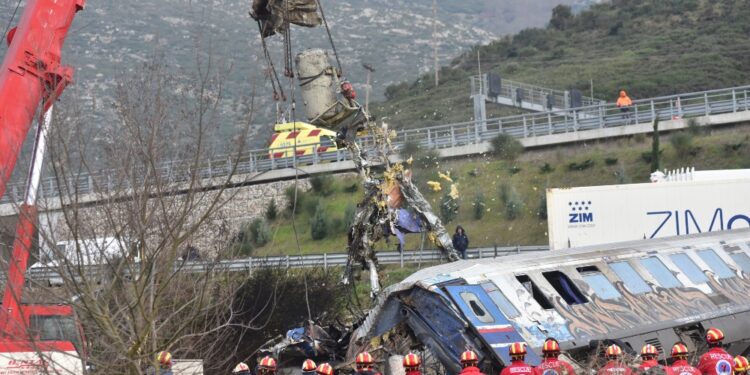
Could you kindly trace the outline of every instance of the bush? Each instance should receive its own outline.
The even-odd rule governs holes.
[[[231,250],[234,255],[243,256],[251,256],[254,249],[253,241],[252,236],[251,223],[244,223],[240,228],[237,234],[233,237],[231,246]]]
[[[554,167],[553,167],[548,163],[546,163],[539,168],[541,174],[543,174],[550,173],[554,171]]]
[[[523,145],[515,138],[508,134],[500,134],[491,140],[491,153],[495,156],[503,160],[515,160],[523,151]]]
[[[590,159],[588,159],[580,163],[573,162],[573,163],[568,164],[568,170],[573,171],[582,171],[590,168],[594,166],[595,162]]]
[[[547,213],[547,201],[546,192],[541,194],[540,199],[539,206],[537,210],[537,217],[543,220],[545,220],[548,218]]]
[[[443,195],[441,202],[441,217],[445,224],[449,223],[455,219],[458,214],[459,206],[459,202],[447,193]]]
[[[700,126],[695,118],[692,118],[688,120],[688,125],[687,129],[690,134],[694,136],[700,136],[703,130]]]
[[[353,225],[355,217],[356,211],[356,207],[352,204],[351,203],[346,206],[344,213],[343,222],[344,222],[344,226],[347,230]]]
[[[511,188],[507,183],[502,183],[499,187],[498,192],[499,190],[499,197],[501,201],[503,204],[507,203]]]
[[[265,216],[267,220],[272,221],[276,219],[278,215],[278,209],[276,204],[275,199],[272,198],[267,207],[265,212]]]
[[[672,135],[670,139],[671,146],[673,146],[678,157],[685,157],[691,154],[693,150],[693,137],[690,133],[684,132],[679,132]]]
[[[265,220],[259,218],[252,221],[250,225],[250,230],[252,238],[253,243],[258,246],[263,246],[269,242],[271,238],[270,230]]]
[[[333,177],[330,175],[317,175],[310,178],[311,189],[317,194],[324,196],[328,196],[333,193]]]
[[[297,211],[298,213],[300,210],[299,206],[301,206],[304,211],[305,212],[310,215],[314,215],[321,201],[321,198],[308,196],[300,200]]]
[[[437,167],[440,156],[439,152],[436,150],[428,150],[418,154],[414,159],[413,163],[414,169],[427,170],[432,170]]]
[[[411,157],[412,158],[417,159],[419,155],[421,147],[418,142],[412,141],[408,141],[403,144],[399,150],[399,155],[402,160],[407,160]]]
[[[519,173],[519,172],[523,169],[517,166],[511,166],[509,169],[509,173],[512,175]]]
[[[515,220],[521,216],[524,204],[521,198],[515,189],[511,188],[508,191],[507,197],[505,201],[505,218],[508,220]]]
[[[329,220],[325,208],[322,203],[318,202],[313,215],[311,219],[311,236],[313,240],[319,240],[324,239],[328,235],[329,229]]]
[[[344,192],[349,193],[354,193],[358,191],[359,189],[359,184],[357,183],[353,183],[353,184],[345,186],[343,189]]]
[[[295,209],[295,205],[301,201],[302,195],[303,192],[297,186],[293,185],[286,188],[284,192],[285,196],[287,200],[287,205],[286,209],[288,213],[292,213]],[[297,193],[295,200],[295,192]]]
[[[617,159],[619,158],[613,158],[607,157],[609,158],[605,158],[605,164],[608,166],[612,166],[617,164],[619,160]]]
[[[480,220],[482,219],[486,209],[485,199],[483,193],[479,192],[478,191],[473,202],[474,215],[473,215],[475,220]]]

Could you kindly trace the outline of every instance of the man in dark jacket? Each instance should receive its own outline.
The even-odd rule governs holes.
[[[457,251],[461,254],[461,259],[466,259],[466,253],[469,244],[469,240],[462,226],[457,226],[455,233],[452,239],[452,242],[455,249]]]

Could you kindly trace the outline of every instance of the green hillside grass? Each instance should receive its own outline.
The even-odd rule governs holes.
[[[608,3],[597,5],[577,15],[568,14],[565,7],[555,8],[549,27],[542,29],[529,29],[479,48],[482,70],[500,73],[503,78],[559,89],[576,88],[587,94],[593,79],[594,97],[614,101],[620,89],[628,90],[633,99],[741,85],[750,83],[750,70],[746,62],[750,56],[750,2],[729,0],[615,0]],[[413,81],[388,87],[386,91],[387,100],[372,107],[375,114],[395,128],[408,128],[471,120],[473,111],[469,95],[469,77],[477,74],[477,48],[455,59],[441,69],[441,85],[435,89],[431,72]],[[489,116],[515,113],[513,109],[488,106]]]
[[[546,188],[602,185],[626,182],[648,182],[650,166],[641,155],[651,151],[650,137],[636,136],[615,140],[566,146],[550,149],[527,151],[515,162],[497,160],[490,157],[477,157],[442,161],[433,168],[414,172],[419,186],[438,214],[442,193],[430,191],[426,185],[427,180],[438,180],[437,171],[450,172],[459,185],[460,205],[458,217],[446,225],[450,230],[458,224],[464,226],[471,239],[471,246],[536,245],[547,244],[547,222],[537,215]],[[305,254],[346,251],[346,229],[341,225],[323,240],[314,241],[311,237],[311,202],[319,200],[325,204],[330,221],[342,221],[346,205],[355,205],[361,197],[362,189],[350,193],[347,188],[360,182],[356,176],[329,176],[333,183],[331,195],[324,196],[311,192],[303,193],[295,220],[299,241],[299,249],[296,243],[290,217],[281,217],[270,223],[272,238],[268,244],[251,251],[254,256],[285,254]],[[694,136],[688,130],[661,136],[662,168],[695,167],[699,170],[717,169],[750,168],[750,126],[737,126]],[[506,220],[504,205],[500,200],[501,185],[511,186],[517,191],[523,203],[522,215],[514,220]],[[486,210],[481,221],[474,218],[473,203],[476,195],[482,193],[485,198]],[[691,141],[681,149],[688,151],[681,157],[671,141],[674,136]],[[408,237],[407,249],[419,249],[420,235],[412,235]],[[584,170],[569,170],[570,163],[584,164],[588,159],[594,165]],[[378,249],[383,250],[387,247],[381,242]],[[395,250],[395,239],[389,249]]]

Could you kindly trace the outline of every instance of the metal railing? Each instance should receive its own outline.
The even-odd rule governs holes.
[[[534,113],[490,119],[483,121],[473,121],[398,131],[393,143],[397,149],[407,142],[416,142],[422,147],[434,149],[449,148],[483,143],[502,133],[509,134],[517,138],[527,138],[595,129],[630,126],[651,122],[657,117],[662,120],[713,115],[745,111],[750,108],[749,94],[750,86],[737,87],[660,97],[635,101],[628,114],[624,114],[613,104],[602,104],[565,110]],[[350,159],[348,151],[342,150],[319,152],[316,144],[313,154],[276,159],[268,156],[279,150],[264,149],[248,151],[238,155],[216,157],[203,163],[197,170],[191,169],[192,163],[177,161],[164,164],[157,170],[164,180],[172,182],[188,181],[195,173],[202,178],[217,178],[227,176],[234,166],[238,175],[263,172],[290,167],[340,162]],[[66,181],[62,188],[55,178],[43,179],[40,188],[40,196],[48,198],[59,196],[60,191],[84,194],[110,190],[114,188],[127,188],[122,181],[116,181],[117,171],[113,171],[90,175],[84,175]],[[19,202],[23,199],[23,184],[9,184],[5,195],[0,199],[0,203]],[[372,142],[366,136],[364,142]]]
[[[335,267],[345,266],[347,261],[347,253],[329,253],[323,254],[297,256],[293,255],[261,257],[227,260],[217,262],[195,261],[178,261],[175,267],[175,271],[200,273],[207,272],[250,272],[254,269],[286,267],[286,268]],[[379,264],[398,264],[402,267],[408,264],[433,263],[444,261],[446,257],[437,249],[432,250],[395,252],[377,252]],[[543,252],[549,250],[548,246],[514,246],[510,247],[495,247],[467,249],[468,258],[483,259],[494,258],[503,256],[533,252]],[[59,273],[59,267],[33,267],[28,270],[26,278],[39,281],[48,281],[54,284],[62,283],[64,279]],[[106,267],[95,265],[83,266],[83,271],[87,276],[106,275]],[[4,280],[7,276],[3,273],[0,278]],[[77,275],[67,275],[67,280]]]
[[[559,109],[563,108],[567,109],[573,107],[570,91],[558,90],[530,84],[515,81],[504,78],[500,80],[500,85],[499,92],[490,94],[490,88],[488,80],[488,74],[471,76],[471,96],[480,94],[489,97],[499,97],[506,98],[516,105],[520,106],[521,101],[536,105],[540,108],[546,108],[550,107]],[[586,107],[605,104],[605,101],[583,95],[582,94],[580,106]]]

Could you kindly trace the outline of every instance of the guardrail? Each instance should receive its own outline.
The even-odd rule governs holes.
[[[491,98],[496,97],[507,98],[513,103],[519,105],[522,101],[536,105],[540,108],[546,108],[550,110],[554,108],[571,108],[573,100],[571,96],[571,91],[559,90],[543,87],[502,78],[500,82],[499,92],[490,94],[489,89],[488,74],[471,76],[471,95],[484,95]],[[581,104],[578,106],[589,106],[605,104],[605,101],[583,95],[581,95]]]
[[[423,147],[437,149],[477,144],[488,141],[499,134],[506,133],[518,138],[526,138],[601,128],[630,126],[653,121],[656,117],[667,120],[677,117],[693,117],[714,115],[748,110],[750,106],[749,96],[750,86],[739,87],[667,96],[635,101],[631,110],[626,116],[613,104],[604,104],[557,111],[533,113],[477,121],[473,121],[399,131],[392,143],[397,148],[408,142],[415,142]],[[207,161],[197,170],[190,169],[191,162],[174,161],[163,165],[157,170],[164,180],[178,182],[190,180],[194,173],[203,178],[217,178],[227,176],[234,166],[237,174],[249,174],[290,167],[348,160],[350,156],[346,150],[319,152],[316,144],[313,154],[277,159],[268,157],[276,150],[265,149],[249,151],[237,156],[224,155]],[[56,178],[43,179],[40,188],[40,196],[49,198],[58,196],[60,191],[84,194],[100,191],[110,191],[114,188],[130,188],[114,178],[115,172],[81,176],[64,182],[64,188],[60,187]],[[19,202],[23,200],[24,184],[10,184],[0,203]],[[371,142],[371,138],[365,137],[362,142]]]
[[[289,268],[332,267],[345,266],[347,261],[347,253],[324,254],[295,256],[274,256],[227,260],[216,262],[194,261],[177,262],[174,269],[181,272],[188,272],[201,273],[209,271],[214,272],[252,272],[253,269],[283,267]],[[395,252],[381,252],[377,253],[379,264],[398,264],[402,267],[407,264],[428,263],[440,262],[445,260],[441,251],[434,250]],[[531,252],[541,252],[550,250],[547,246],[516,246],[510,247],[475,248],[467,250],[467,256],[471,258],[484,259]],[[39,281],[48,281],[53,284],[61,284],[63,279],[56,268],[36,267],[28,269],[27,278]],[[87,275],[106,274],[106,268],[96,265],[84,266],[84,271]],[[3,274],[0,278],[5,279],[7,275]]]

